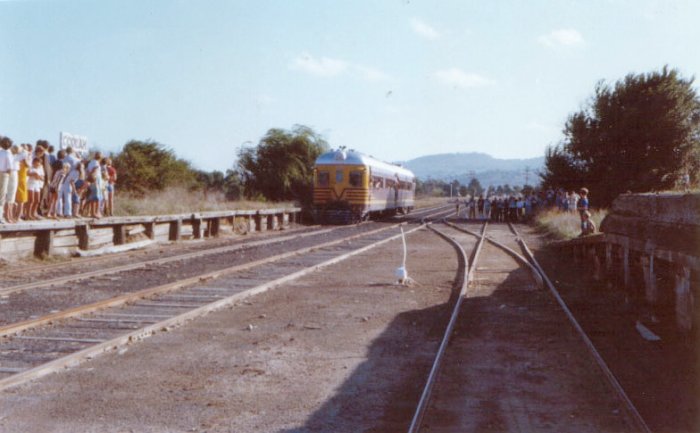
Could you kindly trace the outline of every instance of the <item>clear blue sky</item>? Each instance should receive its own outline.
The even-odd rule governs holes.
[[[57,144],[60,130],[89,137],[90,143],[104,150],[118,150],[130,139],[152,139],[164,144],[199,168],[224,170],[233,166],[237,151],[244,142],[256,143],[269,128],[305,124],[322,133],[332,146],[348,146],[387,160],[405,160],[428,154],[478,151],[505,158],[542,156],[546,146],[558,142],[568,114],[583,107],[599,80],[615,81],[628,73],[657,70],[668,64],[689,78],[699,73],[700,1],[627,0],[547,1],[388,0],[114,1],[4,1],[0,0],[0,133],[18,142],[32,142],[44,137]]]

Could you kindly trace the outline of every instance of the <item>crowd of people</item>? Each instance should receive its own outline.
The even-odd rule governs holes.
[[[115,186],[117,179],[117,173],[110,158],[102,156],[101,152],[95,152],[91,159],[79,154],[70,146],[55,153],[54,147],[44,140],[37,141],[36,145],[26,144],[16,145],[7,137],[0,137],[0,211],[0,224],[16,223],[22,220],[29,221],[33,220],[88,217],[95,218],[113,215]]]
[[[589,206],[588,189],[584,187],[577,192],[573,190],[568,192],[562,188],[555,190],[551,188],[537,193],[533,191],[527,194],[515,194],[508,196],[472,197],[467,199],[463,202],[457,201],[457,213],[460,214],[460,206],[464,203],[468,219],[486,219],[496,222],[517,222],[528,221],[541,209],[549,209],[556,208],[563,212],[578,213],[581,221],[581,235],[588,235],[596,232],[597,228],[591,218]]]

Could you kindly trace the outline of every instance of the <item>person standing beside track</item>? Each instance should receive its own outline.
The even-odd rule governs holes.
[[[8,149],[12,146],[12,141],[6,137],[0,137],[0,224],[4,224],[6,223],[3,217],[5,210],[5,205],[10,173],[12,166],[12,160],[11,155]]]
[[[72,147],[68,146],[65,150],[66,155],[63,160],[64,164],[67,164],[71,167],[68,173],[58,185],[58,199],[56,205],[56,213],[58,217],[71,218],[73,217],[72,198],[75,188],[75,183],[78,179],[79,176],[78,165],[79,160],[74,156],[74,151]]]

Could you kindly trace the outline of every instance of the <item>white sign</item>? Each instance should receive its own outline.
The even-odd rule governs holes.
[[[60,143],[59,148],[64,149],[68,147],[72,147],[76,154],[80,155],[82,157],[87,157],[89,150],[88,145],[88,141],[87,137],[72,134],[64,132],[60,132]]]

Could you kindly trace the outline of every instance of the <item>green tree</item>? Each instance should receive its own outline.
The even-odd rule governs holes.
[[[303,205],[309,205],[312,199],[313,177],[313,169],[316,158],[329,149],[326,141],[309,127],[297,125],[290,130],[274,128],[269,130],[261,139],[257,146],[242,148],[239,154],[238,164],[245,188],[245,192],[248,197],[254,197],[260,194],[271,201],[294,200],[298,201]]]
[[[483,193],[484,189],[477,178],[473,177],[468,184],[467,187],[469,194],[473,195],[473,196],[477,197]]]
[[[243,185],[238,171],[230,169],[226,171],[226,175],[224,178],[223,188],[226,199],[230,201],[238,200],[242,197],[243,193]]]
[[[659,72],[635,75],[631,74],[611,86],[601,81],[596,87],[594,96],[589,106],[569,117],[564,130],[565,138],[560,144],[547,150],[544,171],[541,176],[545,186],[572,188],[588,186],[594,201],[602,205],[609,204],[619,193],[627,191],[642,192],[672,188],[684,173],[690,173],[692,182],[697,182],[700,168],[700,100],[693,87],[693,79],[683,79],[677,70],[665,67]]]
[[[190,187],[196,184],[196,174],[187,161],[177,158],[173,151],[154,141],[141,141],[133,140],[124,145],[120,153],[113,157],[113,163],[118,172],[120,188],[133,192],[142,193],[148,190],[161,190],[169,186],[180,185]]]

